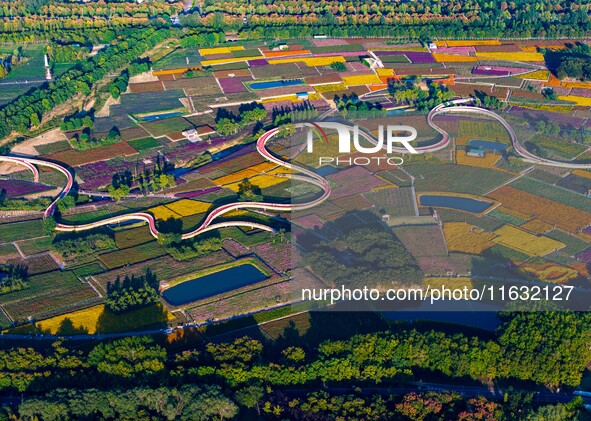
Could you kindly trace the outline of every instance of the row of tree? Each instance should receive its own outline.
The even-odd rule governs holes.
[[[104,50],[58,77],[53,83],[45,84],[22,96],[0,109],[0,139],[15,131],[25,133],[32,127],[38,125],[42,117],[56,106],[62,104],[79,94],[88,95],[93,86],[110,72],[129,65],[140,55],[169,37],[170,32],[166,30],[147,29],[142,32],[131,32],[121,41]]]

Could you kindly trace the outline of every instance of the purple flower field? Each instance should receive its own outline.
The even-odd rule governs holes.
[[[583,262],[586,263],[591,263],[591,248],[589,248],[584,251],[580,253],[576,256],[578,260]]]
[[[509,75],[509,71],[490,69],[491,68],[477,67],[472,69],[472,74],[477,75],[499,76],[505,76]]]
[[[218,80],[222,89],[225,94],[239,93],[248,91],[246,90],[248,89],[244,86],[243,81],[247,81],[254,80],[250,77],[233,77],[231,78],[219,78]]]
[[[4,189],[8,198],[20,197],[28,195],[45,191],[52,190],[54,187],[44,185],[26,181],[16,180],[4,180],[0,179],[0,190]]]
[[[252,60],[248,61],[249,66],[252,67],[259,67],[263,66],[268,65],[268,61],[265,59],[255,59],[257,60]]]

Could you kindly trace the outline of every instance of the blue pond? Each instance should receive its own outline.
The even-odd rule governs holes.
[[[339,172],[339,171],[340,170],[335,167],[329,165],[325,165],[325,166],[320,167],[315,170],[316,174],[317,174],[323,177]]]
[[[303,81],[300,79],[291,79],[289,80],[281,80],[277,81],[259,82],[251,83],[250,86],[251,88],[256,90],[259,89],[265,89],[281,87],[291,86],[303,84]]]
[[[142,121],[154,121],[167,118],[179,116],[182,114],[179,112],[172,112],[170,113],[166,113],[154,115],[147,116],[142,118]]]
[[[485,149],[492,150],[503,151],[509,146],[507,145],[499,142],[476,139],[473,139],[468,142],[470,146],[473,146],[481,149]]]
[[[420,195],[419,201],[422,206],[442,207],[456,209],[476,213],[482,212],[492,205],[488,202],[482,201],[465,197],[453,196],[427,195]]]
[[[185,304],[239,288],[255,283],[259,282],[268,278],[260,270],[251,264],[243,264],[188,281],[184,282],[165,290],[162,295],[166,301],[172,305],[176,306]]]

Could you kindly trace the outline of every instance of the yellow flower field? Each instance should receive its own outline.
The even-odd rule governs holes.
[[[558,96],[558,99],[568,101],[575,102],[577,106],[591,106],[591,98],[587,97],[568,95],[570,96]]]
[[[393,76],[394,74],[394,69],[386,68],[377,68],[376,71],[378,76]]]
[[[261,59],[265,57],[261,56],[250,56],[252,57],[231,58],[221,59],[205,60],[201,62],[202,67],[203,66],[208,66],[226,64],[241,62],[252,60]]]
[[[318,85],[314,86],[314,89],[319,93],[333,92],[336,91],[344,90],[347,88],[341,83],[333,83],[335,84]]]
[[[263,188],[272,186],[288,180],[288,178],[282,177],[278,177],[270,175],[257,175],[248,179],[254,185],[260,188]],[[225,187],[237,192],[239,190],[239,186],[240,182],[236,182],[231,184],[225,185]]]
[[[433,53],[432,55],[434,59],[438,62],[476,62],[477,58],[472,56],[462,55],[451,54]]]
[[[281,102],[282,101],[301,102],[302,100],[303,99],[299,99],[296,94],[289,94],[291,95],[286,95],[270,98],[262,99],[260,102],[264,104],[265,103]],[[321,98],[317,95],[318,94],[313,93],[308,95],[308,100],[317,100]]]
[[[99,317],[104,311],[104,305],[100,305],[58,316],[38,322],[37,326],[40,330],[54,335],[57,334],[61,327],[63,322],[68,318],[72,323],[75,330],[84,330],[88,332],[88,334],[92,334],[96,333],[97,324]]]
[[[467,223],[461,222],[447,222],[443,224],[443,229],[448,250],[472,254],[479,254],[494,245],[492,241],[494,237],[493,233],[485,231],[482,229]]]
[[[501,155],[499,155],[488,153],[482,158],[468,156],[466,151],[462,150],[458,150],[456,153],[456,160],[457,164],[464,165],[468,165],[478,167],[491,168],[495,168],[495,164],[501,159]]]
[[[423,280],[423,288],[426,289],[428,285],[433,289],[438,289],[444,286],[450,288],[461,288],[465,287],[472,288],[473,286],[473,282],[472,278],[462,277],[448,278],[450,277],[425,277]]]
[[[526,61],[540,62],[544,62],[544,57],[541,53],[533,52],[476,52],[476,57],[481,58],[502,60],[528,62]]]
[[[264,162],[245,169],[223,176],[213,180],[216,184],[220,186],[237,182],[240,182],[246,178],[251,178],[275,168],[277,165],[273,163],[269,162]]]
[[[550,72],[546,70],[537,70],[532,72],[517,76],[518,77],[523,79],[530,80],[548,81],[550,76]]]
[[[294,63],[303,62],[309,67],[329,66],[331,64],[335,62],[341,62],[345,63],[346,61],[343,56],[329,56],[327,57],[307,57],[284,59],[276,59],[268,60],[268,64],[279,64]]]
[[[232,52],[233,51],[243,51],[245,47],[241,46],[231,46],[229,47],[225,47],[207,48],[199,49],[199,54],[203,56],[219,54],[227,54]]]
[[[363,75],[347,76],[343,77],[343,82],[346,87],[352,86],[368,85],[375,84],[381,84],[382,82],[378,76],[374,74],[367,75]]]
[[[189,216],[205,212],[209,210],[211,206],[211,203],[204,202],[187,199],[183,199],[178,201],[167,204],[166,207],[176,213],[182,216]]]
[[[586,178],[591,179],[591,173],[590,171],[580,170],[574,170],[573,169],[572,174],[582,177]]]
[[[554,228],[554,226],[538,219],[533,219],[519,226],[520,227],[532,233],[540,235],[545,233],[549,231]]]
[[[561,82],[561,86],[567,88],[571,88],[590,89],[591,87],[591,82],[582,82],[578,81],[580,82]]]
[[[116,314],[105,311],[105,305],[99,305],[86,309],[76,311],[37,322],[36,327],[41,331],[45,333],[66,335],[79,334],[86,330],[88,334],[125,332],[148,326],[161,326],[177,318],[163,306],[158,304],[129,311],[123,314]]]
[[[563,243],[547,237],[533,235],[519,228],[509,225],[505,225],[494,232],[496,236],[493,240],[494,242],[524,253],[533,256],[543,256],[562,248],[565,246]]]
[[[519,268],[524,271],[531,274],[541,281],[551,283],[563,283],[575,278],[579,275],[577,270],[554,263],[549,263],[543,265],[535,266],[526,264]]]
[[[160,205],[153,208],[148,209],[148,213],[149,211],[156,219],[161,220],[166,220],[172,218],[180,218],[181,216],[164,205]]]

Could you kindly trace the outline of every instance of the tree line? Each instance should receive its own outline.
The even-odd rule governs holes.
[[[211,342],[204,346],[186,344],[180,351],[165,340],[156,342],[148,337],[132,337],[101,343],[91,348],[65,345],[58,341],[50,348],[14,348],[0,351],[0,389],[6,393],[19,391],[26,398],[14,411],[23,418],[37,416],[44,420],[61,419],[66,414],[75,419],[117,418],[198,419],[194,408],[179,413],[178,399],[183,396],[199,401],[212,390],[219,401],[211,408],[225,408],[226,417],[218,410],[202,419],[234,418],[240,411],[251,411],[266,419],[337,419],[342,416],[346,419],[475,420],[587,420],[580,398],[568,404],[542,405],[534,400],[535,392],[510,390],[501,399],[492,401],[482,398],[463,398],[455,392],[414,392],[393,396],[356,392],[334,395],[329,392],[334,387],[351,390],[351,385],[367,388],[401,386],[417,378],[428,379],[431,373],[453,385],[455,379],[471,378],[487,386],[491,381],[510,380],[515,384],[540,385],[556,391],[566,386],[579,386],[584,369],[591,361],[591,316],[586,313],[559,312],[501,313],[502,324],[491,338],[432,330],[418,330],[396,325],[387,331],[359,334],[341,339],[327,339],[316,346],[301,339],[297,345],[286,345],[280,341],[266,343],[246,337],[227,342]],[[159,406],[155,407],[148,394],[159,397]]]

